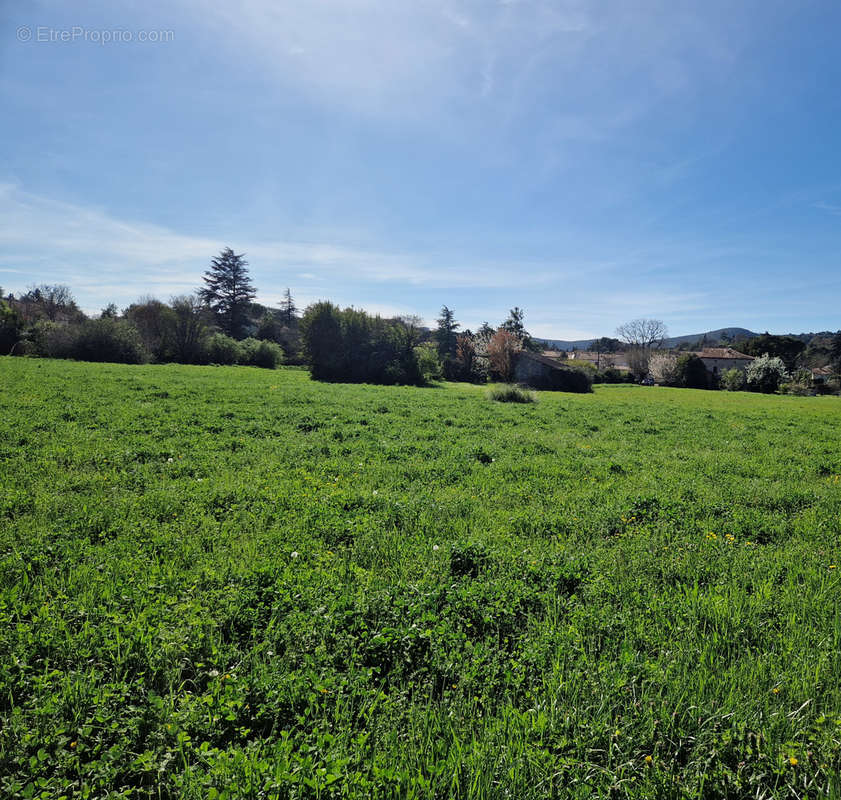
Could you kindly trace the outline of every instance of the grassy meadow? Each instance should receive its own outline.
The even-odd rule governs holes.
[[[837,398],[798,398],[622,386],[597,387],[591,396],[541,392],[535,404],[494,403],[486,388],[457,384],[418,388],[315,384],[304,370],[173,366],[126,366],[0,358],[0,797],[7,798],[591,798],[752,798],[841,797],[841,401]]]

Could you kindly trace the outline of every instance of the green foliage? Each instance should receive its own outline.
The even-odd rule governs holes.
[[[529,378],[528,385],[532,388],[544,390],[580,393],[587,393],[592,391],[592,386],[597,372],[593,366],[585,362],[578,366],[557,368]]]
[[[22,338],[24,326],[23,320],[17,310],[13,308],[0,295],[0,355],[8,355],[12,349]]]
[[[365,311],[350,308],[342,309],[329,302],[324,301],[309,306],[301,321],[301,332],[313,379],[332,382],[364,382],[382,384],[422,384],[423,380],[415,349],[415,337],[401,320],[386,320],[368,315]]]
[[[778,389],[781,383],[788,380],[789,374],[782,359],[765,354],[754,359],[746,370],[746,386],[753,391],[765,393],[773,393]]]
[[[414,352],[417,360],[418,366],[424,382],[441,380],[443,376],[442,366],[439,356],[438,348],[432,342],[427,342],[415,347]]]
[[[4,798],[296,798],[752,798],[838,797],[841,772],[838,595],[841,590],[841,438],[839,397],[803,398],[604,386],[587,395],[545,393],[529,408],[487,402],[485,388],[461,384],[413,388],[317,383],[298,369],[94,364],[0,357],[0,796]]]
[[[603,370],[597,370],[593,378],[593,382],[599,384],[607,384],[634,383],[634,376],[632,372],[625,370],[621,370],[611,367]]]
[[[151,355],[153,359],[160,362],[168,360],[171,353],[169,352],[177,322],[177,316],[173,309],[162,302],[153,298],[143,298],[131,305],[124,312],[124,318],[137,329],[146,350]]]
[[[674,371],[674,384],[684,388],[705,389],[709,387],[709,376],[702,360],[696,354],[685,354],[678,357]]]
[[[740,391],[744,389],[746,384],[745,374],[743,370],[737,368],[733,368],[723,372],[721,376],[721,387],[728,391]]]
[[[164,360],[187,364],[201,363],[205,359],[206,341],[210,333],[210,318],[206,307],[202,304],[197,296],[184,295],[171,298],[170,313],[166,315],[163,344]]]
[[[437,351],[442,364],[448,365],[455,360],[456,356],[459,323],[455,321],[454,312],[445,305],[441,310],[441,315],[437,321],[437,327],[435,331],[435,337],[437,344]]]
[[[205,353],[204,360],[211,364],[226,365],[233,365],[242,362],[245,356],[244,349],[238,341],[222,333],[217,333],[210,336],[205,343]]]
[[[806,348],[806,344],[802,339],[792,336],[786,336],[772,335],[767,332],[759,336],[754,337],[744,342],[742,346],[742,351],[749,355],[757,356],[768,355],[779,358],[784,364],[787,371],[795,369],[801,355]]]
[[[253,338],[247,338],[240,343],[241,352],[238,363],[242,364],[270,369],[275,369],[283,363],[283,349],[274,342],[257,340]]]
[[[248,312],[251,303],[256,296],[256,288],[252,285],[248,269],[248,263],[244,258],[244,254],[235,254],[231,248],[224,248],[216,258],[212,259],[210,267],[203,276],[204,286],[198,290],[198,296],[215,314],[217,323],[226,334],[238,339],[243,337],[248,320]]]
[[[144,363],[149,360],[149,355],[144,346],[138,330],[129,322],[106,316],[96,320],[88,320],[73,329],[74,336],[68,357],[83,361],[134,364]]]
[[[590,348],[591,352],[602,353],[614,353],[619,352],[622,348],[622,342],[618,339],[610,337],[600,337],[594,341]]]
[[[136,328],[128,321],[106,317],[94,320],[87,320],[79,324],[74,324],[41,320],[35,323],[30,330],[29,338],[34,354],[44,357],[99,362],[108,362],[132,364],[141,364],[149,360],[149,355]]]
[[[504,385],[492,388],[489,392],[488,397],[496,402],[507,403],[535,403],[537,399],[536,395],[532,392],[520,387],[513,385]]]

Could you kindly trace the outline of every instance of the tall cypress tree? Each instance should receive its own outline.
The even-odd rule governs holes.
[[[444,305],[441,310],[441,315],[437,321],[437,329],[435,333],[438,349],[439,357],[444,361],[455,356],[457,341],[457,331],[460,326],[455,320],[453,311]]]
[[[210,269],[202,276],[206,286],[198,290],[199,296],[215,313],[219,326],[230,336],[237,338],[244,338],[248,308],[256,296],[256,288],[252,285],[247,267],[248,263],[244,258],[244,254],[235,254],[231,248],[225,248],[220,255],[212,260]]]

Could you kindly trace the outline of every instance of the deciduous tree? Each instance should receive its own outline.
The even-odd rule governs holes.
[[[522,342],[516,335],[507,330],[500,328],[488,342],[487,352],[492,372],[501,380],[508,382],[513,380],[517,354],[522,348]]]
[[[639,318],[619,326],[616,330],[617,337],[630,346],[649,349],[655,346],[660,346],[668,334],[666,325],[660,320],[643,318]]]

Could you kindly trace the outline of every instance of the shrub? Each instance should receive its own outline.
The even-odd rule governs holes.
[[[732,368],[723,372],[721,376],[721,384],[724,389],[728,391],[740,391],[744,389],[746,381],[744,372],[737,368]]]
[[[67,323],[61,323],[44,320],[39,320],[31,328],[29,332],[29,338],[32,350],[35,355],[48,358],[70,358],[75,338],[75,328]]]
[[[784,363],[779,357],[771,357],[768,353],[755,359],[748,367],[746,371],[746,383],[750,390],[765,393],[774,393],[782,383],[788,380],[789,376]]]
[[[205,359],[208,363],[224,365],[233,365],[241,362],[244,355],[244,350],[236,340],[222,333],[216,333],[208,338],[205,344]]]
[[[625,370],[620,370],[614,367],[610,367],[603,370],[597,371],[594,377],[593,383],[611,384],[630,383],[634,383],[634,376],[632,372]]]
[[[425,343],[415,347],[414,351],[421,374],[425,382],[442,379],[442,370],[442,364],[435,345],[431,343]]]
[[[592,391],[593,379],[596,373],[592,368],[562,367],[530,377],[527,382],[530,387],[543,390],[550,390],[577,393],[587,393]]]
[[[513,385],[508,385],[500,387],[495,387],[489,393],[490,399],[499,402],[526,403],[534,403],[537,399],[534,393]]]
[[[355,383],[364,382],[379,384],[420,384],[424,382],[414,345],[416,336],[403,321],[370,316],[364,311],[352,308],[341,309],[329,302],[319,302],[308,307],[301,321],[301,332],[313,379],[317,380]]]
[[[0,298],[0,355],[7,355],[22,337],[24,324],[20,314],[4,300]]]
[[[247,365],[271,369],[276,369],[283,361],[283,352],[279,345],[273,342],[265,340],[258,340],[250,337],[239,343],[241,355],[239,363]]]
[[[809,396],[815,394],[812,377],[810,371],[806,369],[798,369],[791,377],[791,381],[780,385],[780,393],[801,396]]]
[[[109,317],[105,317],[95,320],[87,320],[73,330],[74,338],[71,345],[69,357],[84,361],[138,364],[148,362],[149,354],[145,349],[138,330],[130,323]]]

